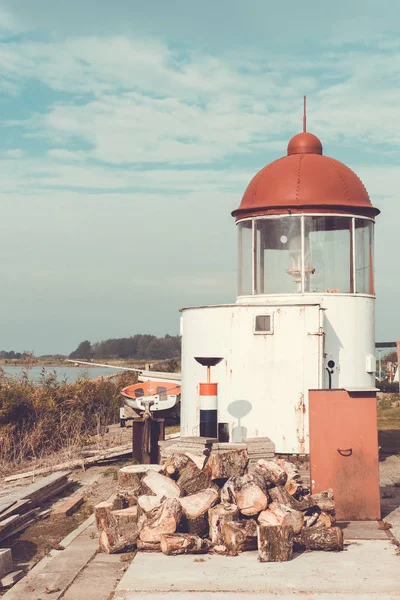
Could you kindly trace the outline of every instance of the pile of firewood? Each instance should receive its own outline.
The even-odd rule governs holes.
[[[291,560],[293,550],[343,550],[343,535],[341,529],[335,526],[335,507],[332,490],[312,495],[309,489],[302,484],[299,472],[292,463],[282,459],[260,460],[248,471],[248,456],[245,449],[234,450],[212,454],[206,459],[175,452],[162,466],[137,465],[125,467],[119,471],[117,495],[109,502],[103,502],[95,507],[96,522],[100,533],[100,546],[106,553],[116,553],[134,549],[141,551],[160,551],[168,555],[211,552],[235,556],[242,551],[258,549],[259,560],[263,562]]]

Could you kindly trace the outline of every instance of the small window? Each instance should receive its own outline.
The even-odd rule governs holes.
[[[143,388],[139,388],[134,391],[134,393],[136,398],[143,397],[145,395],[144,390]]]
[[[272,328],[272,319],[271,315],[256,315],[255,320],[254,333],[259,334],[271,334],[273,333]]]

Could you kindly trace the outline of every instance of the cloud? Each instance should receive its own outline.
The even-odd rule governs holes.
[[[8,11],[3,5],[0,9],[0,38],[8,37],[10,35],[19,33],[24,30],[24,28],[19,20],[15,16],[12,12]]]
[[[12,158],[20,158],[24,156],[24,151],[20,148],[13,148],[15,149],[11,149],[7,150],[4,152],[5,156]]]
[[[388,154],[400,145],[400,130],[392,125],[400,119],[400,51],[396,46],[388,48],[372,47],[367,53],[325,48],[315,59],[300,53],[296,56],[279,54],[268,60],[243,55],[240,60],[192,51],[174,51],[164,43],[156,40],[131,39],[125,36],[71,38],[57,42],[16,42],[0,45],[0,72],[12,92],[19,87],[21,95],[30,81],[35,80],[59,95],[38,112],[7,124],[20,127],[25,136],[44,140],[52,156],[67,160],[85,159],[111,165],[155,163],[174,164],[206,164],[265,151],[267,159],[281,142],[301,127],[301,96],[304,91],[312,92],[309,101],[309,123],[325,142],[369,150],[370,145],[377,145]]]
[[[166,318],[167,306],[175,311],[181,304],[234,301],[236,230],[230,211],[238,206],[244,189],[257,170],[286,151],[287,141],[302,127],[302,93],[309,93],[308,127],[320,136],[327,153],[344,161],[361,176],[375,205],[387,210],[378,222],[379,237],[387,225],[395,238],[400,215],[392,200],[398,184],[400,101],[400,47],[393,38],[371,38],[367,49],[350,45],[343,32],[340,43],[318,42],[318,50],[300,47],[294,52],[237,47],[226,52],[178,46],[161,37],[147,38],[131,34],[64,36],[25,35],[0,45],[0,70],[3,108],[0,162],[0,187],[3,207],[0,246],[7,259],[0,268],[5,285],[14,290],[10,309],[17,296],[30,298],[37,311],[42,304],[60,318],[72,309],[79,333],[90,316],[96,339],[113,334],[111,323],[103,335],[110,305],[121,306],[118,323],[122,334],[128,321],[133,329],[141,327],[150,314],[149,304],[170,331],[178,321],[175,313]],[[378,249],[379,278],[390,277],[383,253]],[[385,240],[386,251],[394,251],[395,241]],[[132,317],[132,305],[141,309]]]

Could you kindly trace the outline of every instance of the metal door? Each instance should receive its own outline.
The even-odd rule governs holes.
[[[380,520],[380,503],[378,449],[376,392],[368,391],[350,391],[340,390],[309,390],[310,455],[312,492],[316,493],[333,487],[337,520],[345,521],[356,520]]]

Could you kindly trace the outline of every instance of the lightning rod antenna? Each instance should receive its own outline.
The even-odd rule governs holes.
[[[303,132],[306,132],[306,99],[306,95],[304,95],[304,104],[303,121]]]

